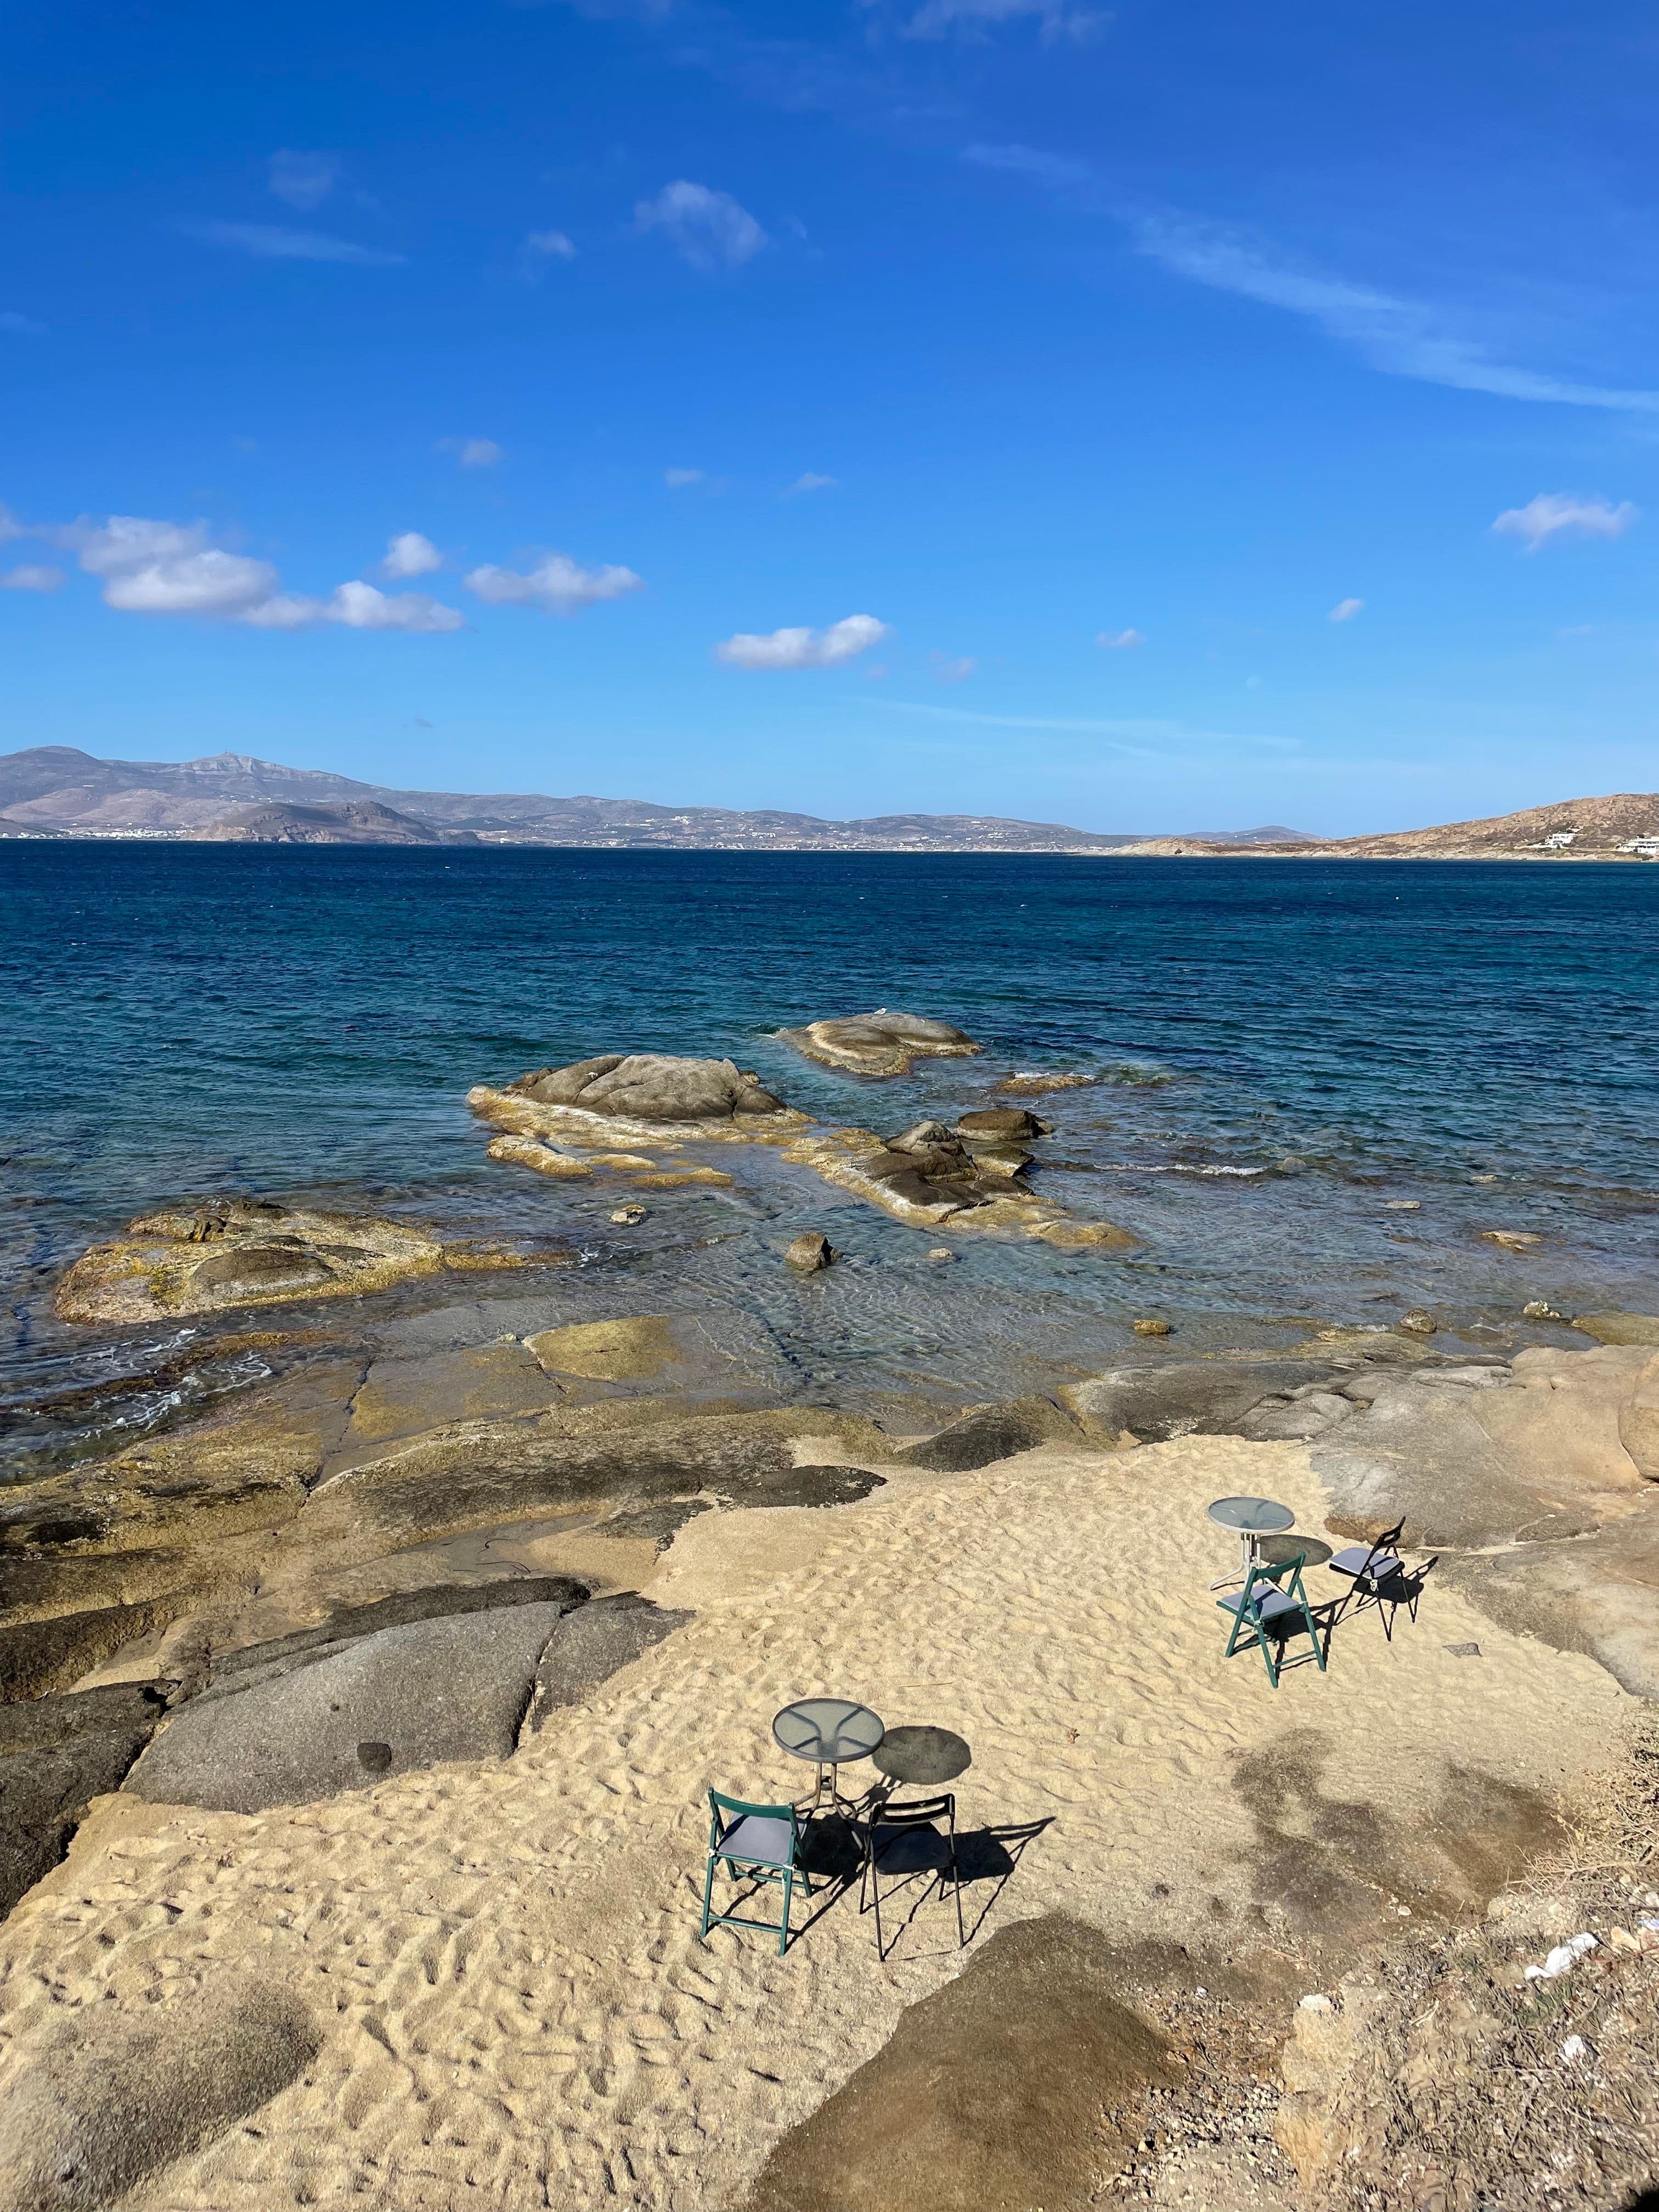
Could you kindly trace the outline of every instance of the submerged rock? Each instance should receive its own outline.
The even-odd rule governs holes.
[[[784,1257],[787,1264],[795,1270],[804,1273],[818,1272],[830,1266],[836,1255],[828,1238],[820,1232],[806,1231],[797,1236],[786,1249]]]
[[[201,2150],[301,2075],[321,2051],[322,2035],[311,2013],[290,1991],[273,1981],[222,1974],[193,1987],[187,1977],[151,1992],[172,1996],[132,2014],[111,2002],[78,2004],[33,2045],[19,2037],[9,2084],[0,2100],[0,2212],[90,2212],[125,2195],[164,2165]]]
[[[1614,1310],[1576,1317],[1571,1324],[1573,1328],[1592,1336],[1605,1346],[1659,1346],[1659,1316]],[[1559,1315],[1550,1315],[1546,1317],[1560,1319]]]
[[[1017,1178],[1026,1160],[987,1162],[938,1123],[921,1123],[886,1142],[871,1132],[854,1127],[813,1133],[793,1139],[785,1149],[785,1158],[810,1166],[823,1181],[877,1206],[908,1226],[975,1230],[1041,1239],[1062,1249],[1126,1249],[1139,1241],[1131,1233],[1108,1223],[1078,1221],[1026,1188]]]
[[[823,1064],[866,1076],[889,1077],[908,1073],[915,1058],[971,1056],[981,1049],[980,1044],[959,1029],[940,1021],[882,1008],[866,1015],[814,1020],[802,1028],[781,1031],[781,1037],[804,1054]]]
[[[135,1322],[230,1308],[378,1291],[445,1268],[520,1265],[519,1255],[470,1245],[447,1245],[428,1232],[380,1217],[289,1207],[276,1201],[227,1197],[204,1200],[191,1207],[135,1218],[122,1237],[93,1247],[72,1265],[58,1285],[54,1303],[62,1318],[82,1322]]]

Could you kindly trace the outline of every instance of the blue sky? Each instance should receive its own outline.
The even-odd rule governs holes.
[[[416,787],[573,792],[817,811],[990,811],[1107,830],[1291,824],[1340,833],[1493,812],[1574,793],[1653,787],[1659,647],[1658,33],[1634,4],[1091,5],[1089,0],[866,0],[771,10],[684,0],[294,3],[277,16],[187,0],[153,11],[69,0],[13,15],[0,356],[5,382],[4,742],[168,759],[225,748]]]

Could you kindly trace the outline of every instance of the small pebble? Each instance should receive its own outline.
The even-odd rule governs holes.
[[[944,1263],[954,1261],[958,1256],[951,1248],[939,1247],[930,1249],[927,1255],[927,1261],[936,1263]]]
[[[613,1224],[631,1226],[637,1225],[647,1218],[647,1207],[638,1204],[627,1204],[612,1212],[609,1218]]]
[[[1527,1303],[1522,1309],[1522,1317],[1562,1322],[1567,1318],[1545,1301],[1538,1300]]]
[[[1385,1210],[1402,1211],[1420,1210],[1421,1201],[1412,1200],[1395,1200],[1383,1202]]]
[[[1433,1316],[1424,1310],[1416,1309],[1409,1311],[1401,1318],[1399,1327],[1403,1331],[1426,1336],[1436,1333],[1437,1325]]]
[[[1154,1318],[1137,1318],[1132,1324],[1133,1333],[1145,1337],[1164,1337],[1172,1334],[1172,1327],[1168,1322]]]
[[[836,1256],[828,1239],[822,1232],[805,1231],[793,1239],[785,1251],[784,1257],[787,1265],[799,1272],[816,1272],[830,1267]]]

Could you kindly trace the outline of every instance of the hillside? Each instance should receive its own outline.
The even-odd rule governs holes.
[[[445,833],[375,802],[351,801],[334,807],[275,803],[236,810],[224,819],[192,833],[201,842],[402,845],[478,842],[469,832]]]
[[[1571,836],[1573,842],[1563,850],[1568,857],[1609,857],[1638,838],[1659,837],[1659,793],[1579,798],[1501,817],[1483,818],[1413,831],[1323,843],[1307,849],[1356,858],[1474,858],[1539,856],[1550,837]]]
[[[1139,842],[1133,833],[1093,834],[1064,825],[991,817],[908,814],[836,822],[795,812],[673,806],[597,797],[428,793],[372,786],[328,772],[299,770],[228,752],[179,763],[101,760],[70,747],[38,747],[0,757],[0,835],[41,833],[242,842],[427,842],[415,833],[471,833],[467,842],[611,848],[945,852],[1112,852]],[[1245,831],[1194,833],[1244,847],[1294,838],[1295,832],[1271,827]],[[351,817],[337,836],[325,823],[307,823],[306,810],[346,810]],[[388,817],[374,836],[375,808]]]

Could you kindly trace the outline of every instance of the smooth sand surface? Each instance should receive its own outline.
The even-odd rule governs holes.
[[[1451,1590],[1431,1583],[1419,1625],[1387,1643],[1374,1613],[1339,1630],[1328,1674],[1296,1668],[1275,1693],[1255,1653],[1222,1662],[1226,1625],[1206,1585],[1233,1553],[1203,1509],[1217,1495],[1256,1492],[1285,1500],[1310,1533],[1322,1528],[1323,1498],[1302,1446],[1192,1438],[1101,1458],[1042,1449],[974,1474],[903,1474],[853,1507],[704,1514],[682,1530],[648,1594],[697,1618],[500,1763],[445,1766],[313,1806],[243,1816],[102,1801],[65,1863],[0,1929],[0,2079],[12,2079],[66,2007],[165,2008],[188,2036],[191,1990],[233,1967],[271,1973],[313,2007],[325,2035],[316,2068],[210,2148],[168,2169],[129,2201],[140,2207],[599,2205],[726,2212],[775,2143],[882,2046],[904,2005],[936,1990],[963,1965],[949,1906],[923,1905],[884,1967],[853,1896],[834,1904],[782,1960],[764,1936],[697,1927],[709,1784],[760,1799],[796,1795],[811,1776],[772,1744],[770,1716],[792,1698],[827,1692],[868,1701],[890,1724],[935,1722],[969,1739],[974,1765],[957,1785],[962,1827],[1043,1822],[1006,1881],[969,1888],[969,1933],[1049,1911],[1079,1915],[1121,1942],[1292,1942],[1361,1905],[1501,1878],[1528,1818],[1607,1762],[1630,1700],[1593,1662],[1504,1633]]]

